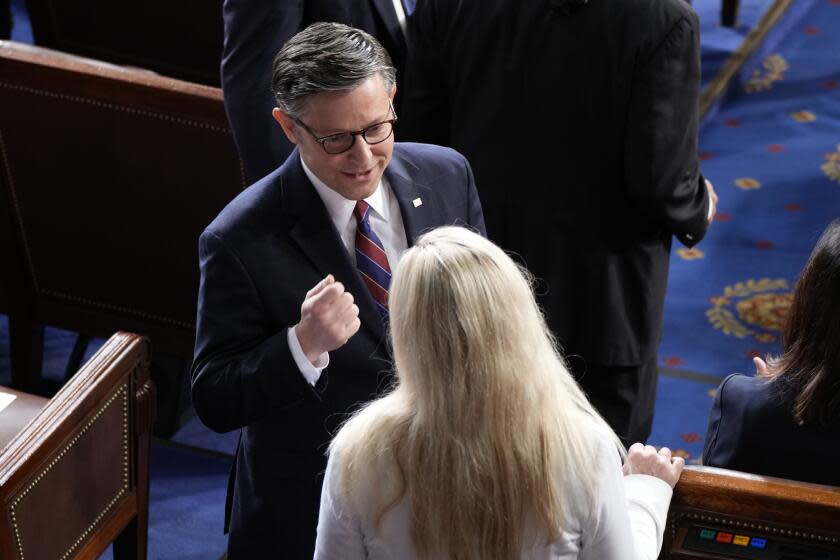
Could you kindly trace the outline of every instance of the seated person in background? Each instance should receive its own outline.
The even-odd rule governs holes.
[[[766,362],[755,357],[756,377],[735,374],[727,377],[719,387],[710,416],[703,457],[705,465],[822,484],[840,485],[840,352],[840,218],[831,223],[818,241],[797,285],[784,332],[784,354]]]
[[[530,558],[656,558],[660,547],[669,501],[684,464],[668,450],[633,444],[622,472],[620,441],[589,403],[566,368],[547,329],[525,273],[498,246],[460,227],[443,227],[423,235],[403,257],[393,279],[390,303],[392,344],[398,383],[389,394],[369,404],[343,427],[332,443],[322,494],[315,559],[472,558],[491,559]]]

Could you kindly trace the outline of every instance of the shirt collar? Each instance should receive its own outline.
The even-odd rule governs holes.
[[[342,231],[345,226],[352,216],[357,201],[347,199],[320,180],[308,167],[301,156],[300,159],[304,172],[318,193],[338,231]],[[389,222],[388,209],[388,189],[386,180],[383,175],[373,194],[364,199],[369,205],[385,222]]]

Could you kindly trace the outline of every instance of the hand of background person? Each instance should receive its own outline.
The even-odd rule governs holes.
[[[755,366],[756,372],[756,376],[764,376],[768,375],[769,370],[767,364],[762,358],[758,357],[754,357],[753,362]]]
[[[706,188],[710,199],[710,206],[709,211],[707,214],[707,218],[708,224],[712,222],[715,216],[718,202],[719,198],[715,191],[713,184],[707,179],[704,179]]]
[[[685,463],[682,457],[672,457],[670,449],[663,447],[658,451],[653,446],[634,443],[628,450],[627,456],[623,468],[624,475],[635,474],[645,474],[659,478],[667,483],[673,488],[681,476]]]
[[[334,350],[344,345],[360,328],[359,311],[351,294],[345,290],[343,284],[336,282],[333,275],[329,275],[308,291],[301,306],[301,320],[294,328],[302,350],[311,363],[315,363],[321,354]]]

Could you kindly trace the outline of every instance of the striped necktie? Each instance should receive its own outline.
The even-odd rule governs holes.
[[[371,228],[369,219],[370,213],[370,206],[364,200],[359,200],[353,212],[358,222],[355,252],[358,269],[364,282],[371,293],[379,311],[383,318],[388,318],[388,293],[391,277],[391,272],[383,245],[381,241]]]
[[[403,0],[404,11],[406,16],[410,16],[414,12],[416,5],[416,0]]]

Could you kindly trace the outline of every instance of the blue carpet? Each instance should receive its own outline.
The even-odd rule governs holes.
[[[741,44],[750,31],[755,27],[768,8],[773,4],[773,0],[741,0],[741,5],[735,27],[724,27],[720,25],[721,0],[697,0],[691,3],[698,15],[701,29],[701,43],[702,71],[701,88],[705,87],[718,73],[730,56]]]
[[[770,69],[737,86],[712,120],[705,125],[700,144],[704,172],[715,185],[720,197],[719,214],[702,243],[692,252],[675,245],[665,312],[665,331],[660,351],[663,364],[719,375],[751,369],[750,355],[780,351],[779,314],[786,309],[791,288],[821,231],[840,213],[840,178],[836,174],[840,136],[840,62],[836,40],[828,30],[840,28],[840,4],[835,0],[821,0],[804,17],[765,62]]]
[[[154,442],[152,449],[150,500],[152,505],[150,509],[148,552],[148,560],[165,560],[176,558],[183,560],[203,560],[220,558],[226,550],[226,537],[223,533],[225,495],[231,460],[178,447],[166,442]],[[101,556],[101,560],[109,560],[113,557],[110,548]]]
[[[661,374],[659,379],[655,421],[649,441],[652,445],[669,447],[677,455],[683,457],[688,464],[698,464],[702,455],[704,435],[707,427],[708,415],[714,396],[717,384],[675,378]]]
[[[172,558],[201,560],[220,557],[226,549],[226,537],[223,532],[225,495],[231,460],[176,447],[165,442],[153,444],[150,498],[153,505],[150,510],[149,555],[151,559],[168,559]]]
[[[715,185],[720,197],[718,216],[702,243],[694,251],[675,245],[666,300],[663,339],[659,349],[660,365],[722,377],[734,372],[753,373],[752,357],[781,352],[781,322],[787,311],[793,286],[819,235],[830,221],[840,215],[840,42],[834,30],[840,29],[840,0],[819,0],[799,3],[779,23],[773,48],[759,49],[716,111],[701,127],[700,146],[704,172]],[[661,380],[652,443],[685,449],[693,458],[702,449],[687,442],[683,434],[705,435],[705,422],[695,422],[696,415],[705,419],[711,404],[707,385],[685,380],[665,379]]]
[[[25,0],[11,0],[11,4],[13,16],[13,24],[11,40],[19,42],[33,44],[33,36],[28,14],[25,8]]]
[[[716,77],[733,54],[756,27],[769,10],[776,4],[785,0],[742,0],[736,27],[730,28],[721,26],[719,16],[722,0],[700,0],[692,3],[700,19],[701,33],[701,91],[705,90]],[[820,0],[791,0],[782,17],[764,36],[751,57],[745,61],[740,74],[743,79],[749,78],[768,54],[773,53],[780,43],[801,20],[811,7]],[[712,117],[719,108],[720,99],[708,108],[706,117]]]

